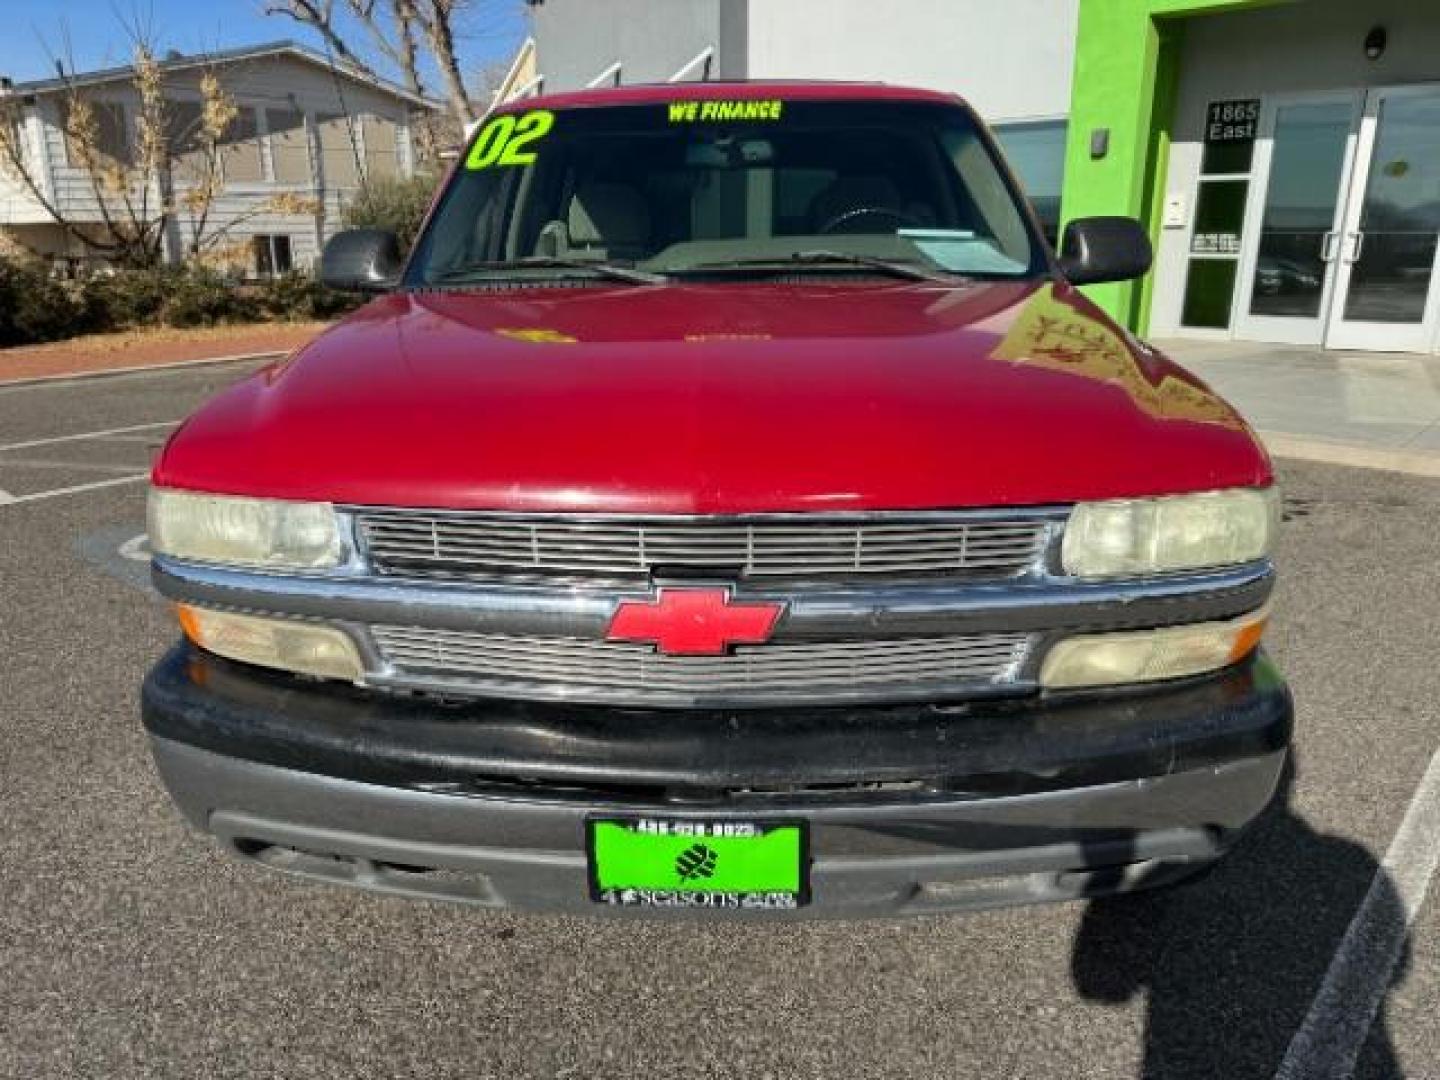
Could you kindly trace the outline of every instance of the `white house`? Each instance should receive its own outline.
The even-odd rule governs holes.
[[[168,260],[181,258],[194,240],[197,217],[184,207],[184,192],[204,175],[195,165],[185,134],[196,130],[202,105],[201,80],[206,71],[213,71],[240,109],[221,147],[223,189],[210,205],[204,231],[212,244],[239,254],[252,275],[263,276],[313,264],[326,238],[338,228],[343,206],[367,179],[411,175],[416,167],[415,121],[438,106],[397,86],[365,76],[295,43],[286,41],[199,56],[170,53],[160,64],[172,136],[170,178],[179,208],[166,233],[164,249]],[[83,228],[103,228],[102,208],[90,176],[75,160],[67,143],[65,115],[74,94],[82,95],[94,105],[101,153],[124,163],[134,155],[139,105],[131,66],[16,84],[0,79],[0,92],[18,103],[17,143],[23,147],[29,175],[64,219]],[[76,262],[94,257],[94,251],[62,226],[21,180],[0,170],[0,238],[45,257]]]

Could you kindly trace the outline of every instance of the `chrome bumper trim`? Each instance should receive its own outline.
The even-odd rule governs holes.
[[[773,636],[775,643],[987,633],[1056,633],[1151,627],[1232,617],[1256,609],[1270,596],[1274,566],[1266,560],[1239,567],[1143,580],[1082,583],[1058,577],[1034,576],[985,585],[959,583],[804,589],[736,587],[736,599],[778,598],[788,602],[788,611]],[[602,639],[618,604],[625,599],[648,599],[650,592],[642,589],[592,590],[560,585],[454,584],[342,574],[279,574],[210,566],[155,556],[151,573],[157,589],[166,597],[207,606],[358,624],[410,625],[472,632]]]

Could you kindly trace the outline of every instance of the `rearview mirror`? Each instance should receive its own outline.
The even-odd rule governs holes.
[[[721,136],[690,144],[686,147],[685,158],[686,165],[695,168],[734,169],[772,164],[774,158],[774,146],[770,140],[759,138],[736,139],[730,136]]]
[[[403,261],[398,240],[394,234],[383,230],[358,229],[339,232],[329,240],[323,251],[321,278],[323,284],[331,289],[371,293],[387,291],[398,283]]]
[[[1081,285],[1132,280],[1143,276],[1150,268],[1153,256],[1150,240],[1142,225],[1132,218],[1116,216],[1080,218],[1069,223],[1063,234],[1059,262],[1060,270],[1073,285]]]

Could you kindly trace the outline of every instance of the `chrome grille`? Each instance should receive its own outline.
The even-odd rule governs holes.
[[[769,701],[882,699],[925,693],[973,691],[1014,682],[1030,646],[1029,635],[1005,634],[743,646],[724,656],[678,656],[658,654],[648,645],[557,637],[531,637],[379,625],[371,630],[379,653],[396,674],[388,680],[403,685],[470,684],[475,691],[527,696],[664,703],[667,699],[685,703],[708,699],[734,704],[749,699]]]
[[[669,518],[532,516],[363,510],[357,516],[360,539],[376,570],[390,574],[453,577],[527,576],[613,579],[638,578],[669,570],[709,571],[742,578],[791,579],[850,577],[953,577],[995,579],[1015,576],[1037,564],[1049,536],[1049,522],[1042,516],[900,515],[850,519],[802,515],[761,518]]]

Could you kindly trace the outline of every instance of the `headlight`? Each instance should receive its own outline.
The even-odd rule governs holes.
[[[153,487],[149,494],[148,529],[152,550],[160,554],[199,561],[259,567],[305,569],[338,566],[343,556],[337,519],[331,504],[256,499]]]
[[[1057,642],[1042,663],[1040,682],[1046,688],[1078,688],[1153,681],[1195,675],[1225,667],[1248,656],[1259,644],[1269,613],[1264,608],[1233,620],[1177,626],[1153,630],[1077,636]]]
[[[1240,488],[1159,498],[1081,503],[1076,505],[1065,528],[1061,559],[1066,573],[1083,578],[1138,576],[1237,564],[1260,559],[1269,553],[1277,527],[1279,500],[1275,487],[1262,489]]]
[[[179,620],[188,638],[196,645],[224,657],[249,663],[327,678],[357,681],[363,676],[363,667],[354,644],[346,634],[332,627],[300,621],[213,611],[182,604],[178,606]]]

